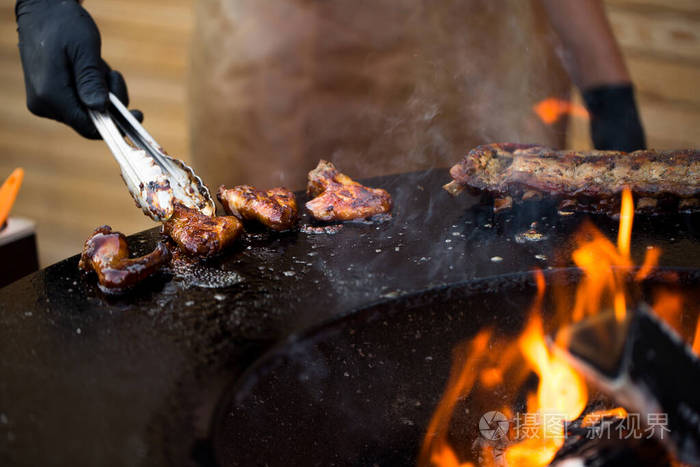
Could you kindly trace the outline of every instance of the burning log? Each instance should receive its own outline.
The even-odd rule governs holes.
[[[564,351],[572,364],[591,382],[623,406],[640,414],[647,425],[647,429],[681,461],[696,465],[700,462],[700,360],[682,340],[664,323],[643,305],[621,319],[612,311],[600,313],[572,325],[563,335]]]
[[[573,465],[582,466],[595,466],[599,467],[608,466],[661,467],[673,465],[667,450],[657,439],[637,436],[625,416],[608,415],[606,410],[604,415],[597,422],[587,424],[586,421],[591,414],[585,416],[567,428],[567,436],[564,445],[560,448],[551,464],[552,467],[564,467]]]

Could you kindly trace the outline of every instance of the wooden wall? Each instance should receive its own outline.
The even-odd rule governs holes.
[[[37,220],[41,265],[45,266],[79,251],[85,238],[96,226],[107,223],[127,234],[155,225],[135,208],[118,175],[118,169],[104,143],[84,140],[62,125],[30,115],[26,109],[12,1],[4,1],[0,9],[0,178],[7,176],[14,167],[23,166],[26,170],[25,181],[13,213]],[[700,79],[700,0],[605,0],[616,32],[639,90],[642,115],[651,147],[700,147],[700,93],[696,90]],[[147,127],[169,152],[186,160],[189,156],[186,104],[186,86],[189,40],[193,21],[192,12],[193,0],[88,0],[85,4],[102,30],[104,57],[127,77],[133,104],[145,112]],[[569,142],[572,147],[589,147],[586,121],[572,120]]]
[[[662,148],[700,147],[700,0],[605,0],[610,20],[617,38],[620,43],[638,93],[638,101],[649,147]],[[591,147],[587,123],[581,120],[574,119],[571,123],[569,134],[569,146],[579,148]]]
[[[24,182],[12,215],[29,217],[37,221],[40,260],[42,267],[79,252],[85,239],[95,227],[107,223],[128,234],[156,225],[137,210],[120,177],[118,167],[104,143],[85,140],[63,125],[31,115],[26,109],[24,89],[18,51],[13,1],[7,0],[0,7],[0,164],[0,178],[6,177],[15,166],[23,166],[26,170]],[[186,85],[189,39],[193,22],[192,13],[193,0],[87,0],[84,4],[99,25],[103,40],[103,55],[113,68],[121,71],[127,79],[132,105],[144,111],[146,127],[170,153],[187,160],[189,156],[186,105]]]

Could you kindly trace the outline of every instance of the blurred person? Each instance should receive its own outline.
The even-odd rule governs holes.
[[[595,148],[630,151],[646,147],[631,80],[599,0],[203,0],[196,2],[197,15],[192,58],[190,93],[193,166],[209,185],[250,183],[266,187],[283,184],[296,189],[302,187],[307,173],[322,157],[333,161],[355,177],[451,165],[473,146],[494,141],[534,142],[559,147],[565,142],[561,126],[550,128],[538,121],[531,108],[536,101],[551,96],[567,97],[569,86],[555,51],[563,44],[563,59],[571,78],[580,88],[591,117],[591,134]],[[85,109],[104,110],[108,89],[128,104],[126,82],[101,57],[100,31],[86,10],[75,0],[17,0],[16,7],[20,50],[27,94],[27,106],[32,113],[66,123],[86,138],[100,138]]]

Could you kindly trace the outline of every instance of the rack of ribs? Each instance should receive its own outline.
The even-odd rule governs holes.
[[[556,150],[539,145],[507,143],[499,143],[479,146],[468,153],[462,161],[452,167],[450,171],[453,181],[443,187],[450,193],[456,196],[465,189],[475,193],[488,193],[495,197],[495,211],[512,206],[513,200],[520,201],[550,197],[561,201],[560,208],[612,214],[617,211],[618,200],[623,189],[627,186],[638,199],[637,210],[659,212],[666,210],[693,212],[700,210],[700,152],[696,150],[671,150],[667,151],[643,150],[627,153],[615,151],[584,151]]]
[[[316,168],[308,174],[307,194],[313,198],[305,205],[315,219],[325,221],[341,221],[366,218],[379,214],[390,213],[392,204],[391,196],[384,189],[371,188],[361,185],[338,171],[332,163],[321,160]]]

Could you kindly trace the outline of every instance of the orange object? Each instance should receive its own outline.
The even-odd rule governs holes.
[[[0,227],[5,223],[16,198],[18,192],[23,180],[24,174],[24,170],[21,168],[17,168],[8,177],[0,188]]]
[[[533,106],[533,110],[544,123],[550,125],[558,121],[563,115],[569,115],[586,119],[590,118],[588,112],[584,106],[564,100],[551,97],[541,101]]]

